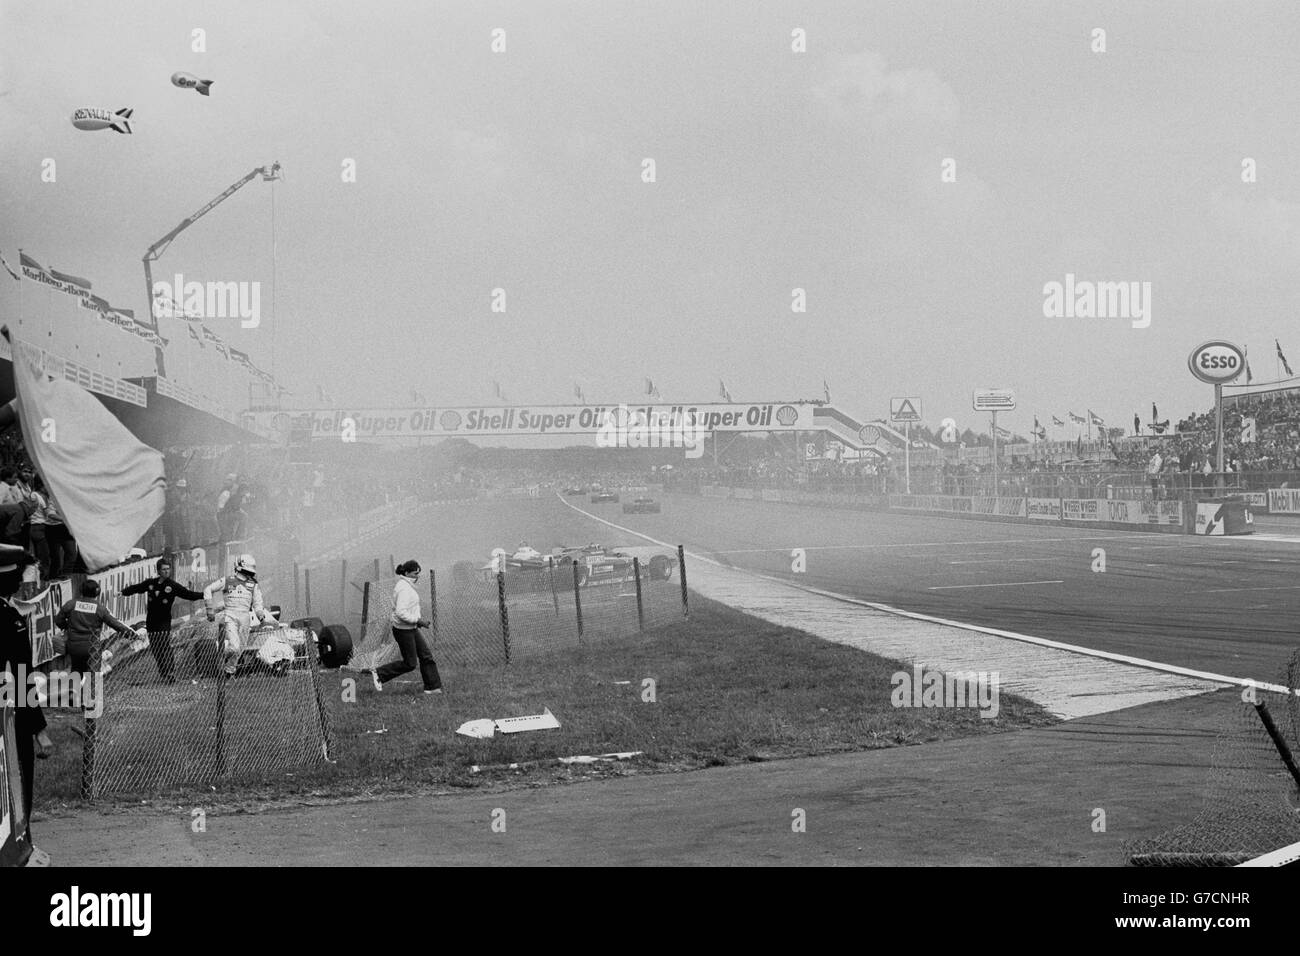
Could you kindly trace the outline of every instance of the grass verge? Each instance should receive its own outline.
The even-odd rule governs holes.
[[[367,679],[348,672],[324,672],[324,691],[334,730],[336,762],[247,775],[216,787],[207,785],[158,795],[141,794],[99,798],[95,805],[188,803],[201,795],[204,803],[251,808],[270,804],[497,786],[539,785],[598,776],[686,770],[737,763],[903,746],[1052,724],[1057,720],[1031,701],[1003,693],[997,718],[985,719],[974,709],[893,707],[891,676],[908,666],[756,619],[693,595],[691,619],[628,636],[529,658],[507,667],[443,668],[443,695],[423,695],[416,671],[374,693]],[[37,808],[47,812],[77,806],[82,743],[73,731],[81,718],[58,712],[50,720],[59,752],[37,766]],[[562,728],[475,740],[454,733],[467,720],[540,713],[549,707]],[[640,750],[632,761],[564,766],[556,758]],[[347,678],[355,680],[355,693],[348,694]]]

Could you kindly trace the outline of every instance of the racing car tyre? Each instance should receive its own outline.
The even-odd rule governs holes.
[[[352,658],[353,644],[350,633],[344,625],[330,625],[322,629],[318,635],[318,647],[321,664],[327,668],[337,668],[343,666]]]
[[[651,580],[668,580],[672,574],[672,563],[665,555],[655,555],[650,559],[649,566],[649,571]]]

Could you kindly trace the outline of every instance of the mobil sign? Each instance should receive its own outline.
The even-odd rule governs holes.
[[[1188,361],[1190,371],[1196,377],[1207,384],[1221,385],[1231,381],[1241,374],[1245,367],[1245,355],[1242,349],[1232,343],[1222,340],[1213,340],[1202,344],[1192,351]]]

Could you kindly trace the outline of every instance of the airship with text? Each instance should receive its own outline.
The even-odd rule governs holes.
[[[200,94],[206,96],[210,95],[209,90],[214,81],[200,79],[186,72],[177,72],[172,74],[171,79],[172,84],[182,89],[194,89]]]
[[[132,129],[129,121],[133,112],[133,108],[124,108],[116,111],[94,108],[80,108],[74,111],[71,120],[73,126],[84,131],[95,131],[105,129],[110,129],[123,134],[132,134]]]

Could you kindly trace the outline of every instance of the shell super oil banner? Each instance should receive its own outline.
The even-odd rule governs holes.
[[[16,867],[24,865],[32,852],[25,838],[26,822],[22,797],[22,786],[16,746],[14,711],[12,707],[0,704],[0,867]]]

